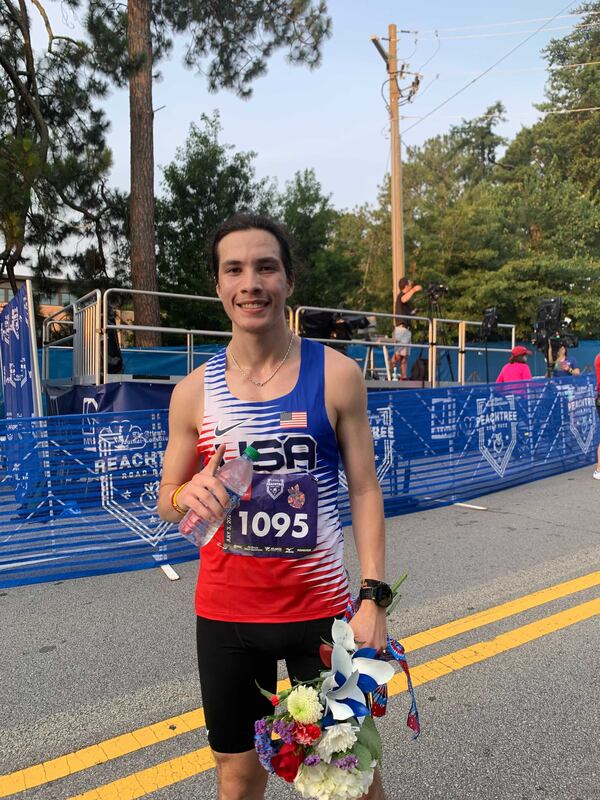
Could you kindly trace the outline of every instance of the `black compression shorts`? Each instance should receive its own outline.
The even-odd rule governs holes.
[[[197,616],[197,644],[201,691],[209,743],[214,751],[222,753],[238,753],[250,750],[254,747],[254,724],[257,719],[273,713],[273,706],[258,690],[255,681],[264,689],[273,692],[276,688],[278,660],[285,660],[291,681],[307,681],[316,678],[324,667],[319,656],[319,648],[323,640],[330,641],[333,617],[302,622],[282,623],[241,623],[216,621]]]

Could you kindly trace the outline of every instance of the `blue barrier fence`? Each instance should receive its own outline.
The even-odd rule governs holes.
[[[166,409],[0,421],[0,587],[172,564],[196,558],[198,554],[177,532],[175,527],[158,519],[156,504],[163,454],[168,433]],[[374,438],[377,474],[383,490],[386,516],[448,504],[585,465],[594,461],[599,428],[595,405],[596,383],[590,375],[560,380],[411,391],[380,391],[369,394],[369,416]],[[350,521],[347,488],[342,471],[340,475],[340,507],[344,524]]]

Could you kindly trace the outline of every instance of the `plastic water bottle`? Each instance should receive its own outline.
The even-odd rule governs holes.
[[[201,518],[190,508],[179,524],[179,533],[198,547],[202,547],[210,541],[221,525],[226,516],[238,506],[241,498],[247,491],[252,481],[253,463],[259,459],[259,452],[249,445],[244,451],[242,455],[225,463],[215,474],[222,482],[229,497],[229,502],[223,510],[220,519],[216,521],[207,521]]]

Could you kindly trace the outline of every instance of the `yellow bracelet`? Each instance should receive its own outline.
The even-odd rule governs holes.
[[[187,481],[179,486],[171,495],[171,504],[174,510],[180,514],[185,515],[188,511],[183,509],[178,505],[177,500],[178,496],[184,487],[188,485],[189,481]]]

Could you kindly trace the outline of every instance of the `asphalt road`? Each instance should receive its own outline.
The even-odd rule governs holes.
[[[384,779],[389,798],[513,800],[600,800],[600,681],[598,663],[600,632],[600,574],[580,581],[600,569],[600,486],[588,468],[469,501],[483,510],[455,506],[395,518],[387,522],[389,578],[408,570],[402,602],[389,621],[392,633],[412,646],[408,658],[416,679],[423,734],[414,742],[404,725],[409,703],[405,692],[394,695],[381,726],[384,742]],[[201,705],[195,663],[193,596],[196,564],[178,565],[179,581],[170,582],[160,570],[88,578],[0,591],[2,650],[0,673],[0,776],[0,797],[16,792],[25,780],[36,785],[13,795],[18,798],[108,800],[150,796],[154,800],[202,800],[215,797],[215,774],[207,761],[205,728],[186,729],[187,714]],[[413,636],[569,581],[568,586],[473,619],[457,628],[446,627],[422,640]],[[266,798],[276,800],[298,796],[283,782],[271,780]],[[348,564],[355,578],[358,570],[351,535],[348,530]],[[79,752],[116,736],[121,740]],[[146,728],[169,718],[169,725]]]

